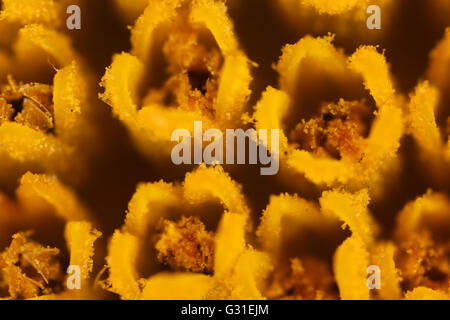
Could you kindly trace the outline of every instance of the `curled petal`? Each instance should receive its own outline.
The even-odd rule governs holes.
[[[416,87],[415,92],[411,95],[411,99],[408,106],[409,116],[409,131],[414,137],[420,146],[422,148],[428,152],[435,155],[441,151],[443,146],[441,136],[435,120],[435,110],[439,100],[439,91],[426,81],[421,83]]]
[[[242,108],[245,104],[250,93],[249,85],[252,79],[250,72],[248,59],[239,49],[238,43],[233,31],[233,26],[226,14],[227,9],[224,3],[207,0],[194,0],[190,17],[192,22],[204,24],[208,30],[210,30],[219,46],[225,59],[219,83],[219,88],[215,105],[219,123],[226,125],[232,119],[239,119]]]
[[[214,265],[214,278],[218,281],[208,294],[208,299],[263,299],[261,292],[261,288],[264,280],[272,269],[272,265],[269,256],[265,253],[257,251],[246,245],[245,235],[247,220],[244,215],[235,213],[225,212],[221,220],[216,236],[215,264]]]
[[[66,141],[73,141],[74,137],[80,136],[80,131],[89,130],[82,126],[82,120],[83,112],[86,113],[86,83],[81,75],[81,71],[79,66],[74,60],[70,65],[58,71],[54,78],[53,98],[54,104],[54,115],[56,132],[59,138]]]
[[[383,167],[388,167],[397,156],[397,152],[400,145],[400,140],[403,134],[404,124],[401,108],[396,107],[390,108],[383,108],[378,114],[373,125],[369,136],[367,140],[367,144],[363,159],[361,161],[357,172],[362,179],[369,180],[382,171]]]
[[[101,86],[105,88],[105,92],[102,94],[102,98],[108,103],[113,106],[113,112],[119,119],[127,124],[127,125],[135,123],[137,114],[137,100],[139,84],[144,71],[143,64],[135,57],[127,53],[122,53],[113,57],[113,61],[102,79]]]
[[[216,277],[221,278],[227,277],[232,271],[240,256],[244,251],[246,247],[245,234],[247,222],[247,217],[241,214],[226,212],[222,217],[217,233],[216,238],[215,260],[214,267]]]
[[[371,255],[371,259],[372,263],[380,268],[381,272],[381,288],[377,290],[381,298],[387,300],[393,300],[400,299],[402,296],[400,285],[401,278],[399,270],[396,268],[395,263],[394,256],[396,249],[395,245],[390,242],[382,242],[376,244],[372,250]]]
[[[8,154],[10,166],[19,170],[23,167],[30,168],[30,164],[34,168],[45,169],[49,172],[61,174],[75,182],[82,179],[85,162],[93,148],[94,141],[93,130],[89,123],[89,105],[86,96],[88,91],[86,80],[88,73],[83,71],[77,62],[73,61],[68,65],[58,70],[53,81],[53,87],[45,86],[52,89],[48,93],[52,102],[51,112],[47,112],[45,120],[50,124],[48,130],[42,130],[38,127],[31,125],[26,121],[20,122],[9,119],[0,123],[0,153]],[[37,87],[41,84],[33,84]],[[73,172],[78,173],[74,177]]]
[[[210,0],[194,0],[190,17],[194,23],[204,23],[214,36],[224,55],[226,56],[235,52],[238,48],[238,43],[233,32],[233,26],[226,14],[227,8],[223,2],[217,2]]]
[[[372,96],[375,100],[378,108],[380,109],[393,100],[395,96],[395,92],[388,65],[383,54],[378,53],[376,48],[372,46],[361,46],[349,59],[349,64],[350,68],[361,74],[364,80],[364,84],[367,90],[369,90]]]
[[[42,132],[34,130],[30,128],[14,122],[5,122],[0,125],[0,139],[1,143],[0,147],[0,151],[6,152],[10,157],[21,162],[28,161],[41,161],[45,162],[51,161],[67,152],[71,152],[71,149],[64,145],[53,136],[49,136]]]
[[[368,300],[370,296],[366,281],[367,281],[367,276],[366,271],[369,264],[369,254],[364,243],[360,238],[352,236],[352,237],[346,239],[336,250],[333,261],[333,266],[336,282],[339,289],[341,299],[346,300]]]
[[[350,59],[350,67],[363,75],[365,85],[375,100],[379,111],[374,123],[368,139],[367,146],[364,157],[361,162],[362,172],[368,171],[373,175],[382,164],[388,160],[394,157],[400,145],[399,141],[403,134],[403,127],[404,127],[400,105],[400,98],[396,96],[395,92],[387,64],[384,56],[378,53],[374,47],[362,47],[355,52]]]
[[[32,230],[38,232],[46,232],[61,221],[67,222],[87,220],[91,217],[90,213],[77,197],[74,190],[64,185],[54,176],[38,174],[33,174],[29,172],[24,174],[20,180],[20,184],[16,191],[16,201],[12,200],[0,193],[0,205],[2,208],[2,215],[0,215],[0,246],[6,245],[10,238],[11,233],[21,230]]]
[[[143,184],[139,185],[129,204],[128,211],[125,223],[127,230],[133,234],[140,237],[144,237],[149,228],[155,225],[158,220],[166,215],[169,208],[175,204],[182,201],[181,193],[179,189],[171,184],[162,182]]]
[[[322,38],[314,38],[308,35],[293,45],[287,45],[283,48],[283,52],[276,67],[279,74],[279,83],[282,90],[289,93],[294,92],[299,72],[301,72],[302,62],[309,57],[311,57],[320,64],[320,68],[322,68],[329,74],[342,79],[349,73],[346,70],[346,58],[343,52],[335,48],[332,43],[334,36],[330,35]]]
[[[174,131],[180,128],[186,129],[190,132],[194,132],[194,121],[202,120],[202,128],[206,129],[210,128],[214,128],[214,126],[209,119],[205,119],[199,112],[194,112],[170,108],[157,104],[153,104],[144,106],[138,113],[137,122],[135,127],[142,133],[136,137],[141,140],[139,140],[143,150],[148,149],[149,142],[154,145],[153,149],[157,149],[160,154],[160,150],[166,151],[165,154],[170,154],[173,147],[171,138]],[[149,150],[150,154],[155,157],[159,155]]]
[[[273,268],[271,262],[270,257],[265,253],[249,248],[244,251],[239,257],[235,266],[230,280],[227,281],[230,289],[230,295],[226,298],[231,299],[251,299],[258,300],[265,299],[261,292],[264,280]]]
[[[263,94],[261,99],[257,104],[255,108],[252,120],[255,122],[255,127],[257,130],[264,129],[269,130],[276,129],[280,130],[279,140],[280,154],[288,148],[288,140],[283,130],[284,126],[282,122],[283,118],[287,115],[288,107],[290,103],[289,95],[283,91],[268,86]],[[268,141],[267,147],[269,151],[271,145]]]
[[[429,190],[426,194],[406,204],[397,217],[396,231],[395,235],[397,239],[406,239],[411,235],[425,228],[428,228],[436,231],[443,230],[449,226],[450,210],[450,201],[446,195],[439,193],[434,193]]]
[[[113,235],[112,239],[110,240],[107,260],[109,268],[108,289],[120,295],[124,299],[140,299],[142,294],[138,281],[138,275],[136,271],[136,263],[139,245],[139,238],[128,233],[123,233],[118,230],[116,230]]]
[[[63,34],[39,24],[30,24],[20,29],[18,41],[14,46],[14,51],[16,54],[17,60],[26,66],[28,64],[33,62],[28,58],[33,55],[42,56],[42,51],[44,52],[54,59],[58,66],[63,67],[69,65],[74,61],[82,61],[76,54],[68,37]]]
[[[355,176],[355,169],[351,164],[346,162],[328,158],[319,158],[315,157],[305,150],[294,150],[288,158],[287,163],[291,168],[299,169],[304,172],[305,176],[312,181],[319,183],[325,183],[330,184],[337,180],[338,182],[345,183]],[[307,170],[301,168],[309,168]],[[301,163],[301,167],[300,169],[299,167]]]
[[[250,72],[249,63],[247,57],[241,53],[237,52],[233,54],[226,55],[224,65],[220,77],[219,88],[215,104],[215,108],[217,113],[217,120],[223,127],[230,123],[230,119],[232,124],[237,125],[246,102],[251,92],[249,88],[252,78]]]
[[[174,20],[177,14],[176,8],[179,8],[184,0],[170,0],[166,1],[154,1],[148,2],[148,6],[140,17],[138,18],[132,31],[131,40],[134,55],[139,59],[145,63],[151,60],[151,55],[154,38],[153,36],[156,28],[161,24],[165,22],[169,22]]]
[[[367,189],[364,189],[354,194],[335,190],[323,192],[320,202],[321,208],[325,213],[333,214],[334,215],[344,222],[344,226],[347,224],[352,232],[352,238],[361,240],[366,244],[370,244],[373,240],[377,232],[378,227],[369,212],[367,208],[370,198]]]
[[[267,207],[263,212],[260,225],[257,231],[257,235],[261,240],[265,248],[271,250],[278,249],[282,234],[282,223],[284,219],[289,218],[293,220],[298,221],[303,225],[310,227],[324,227],[324,223],[326,222],[321,215],[317,205],[300,198],[296,195],[292,196],[287,194],[283,194],[279,196],[271,196],[269,205]]]
[[[184,196],[192,203],[206,201],[210,198],[215,199],[219,199],[228,211],[235,213],[249,214],[249,210],[241,191],[241,186],[231,179],[231,177],[225,172],[223,170],[221,166],[207,167],[203,165],[200,168],[193,172],[186,175],[184,186]]]
[[[23,206],[27,208],[30,212],[38,212],[41,207],[49,205],[54,208],[57,215],[67,221],[89,220],[89,213],[79,201],[73,191],[60,183],[56,178],[51,176],[26,173],[21,179],[19,188],[17,190],[17,196]]]
[[[67,224],[65,230],[65,236],[70,255],[70,265],[75,265],[80,266],[82,279],[86,280],[88,279],[93,267],[94,243],[101,235],[102,233],[92,227],[92,223],[85,221],[72,221]]]

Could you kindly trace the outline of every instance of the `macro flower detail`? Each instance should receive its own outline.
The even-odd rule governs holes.
[[[172,147],[171,134],[176,128],[186,128],[192,132],[193,122],[201,120],[205,128],[233,128],[240,124],[240,118],[250,94],[250,62],[240,48],[233,31],[233,26],[226,13],[226,6],[221,1],[203,0],[187,1],[174,0],[165,2],[151,1],[141,16],[137,19],[131,35],[132,51],[115,55],[101,82],[101,86],[106,89],[101,98],[111,106],[114,114],[127,126],[143,152],[155,158],[159,158]],[[150,76],[165,72],[167,76],[160,87],[151,86],[143,96],[139,96],[145,81],[144,70],[150,69]],[[161,47],[167,68],[159,71],[159,63],[155,54]],[[148,148],[149,143],[160,146],[156,149],[165,151],[154,153],[155,148]],[[162,37],[166,39],[162,44],[158,39]],[[156,79],[149,79],[153,84]],[[161,28],[167,24],[168,28]]]
[[[46,168],[52,168],[58,172],[67,173],[67,163],[63,160],[72,157],[84,134],[90,131],[90,128],[85,130],[86,120],[83,116],[83,110],[85,101],[84,90],[85,83],[81,77],[79,66],[74,62],[61,70],[55,75],[53,86],[36,83],[25,84],[15,82],[11,77],[9,84],[4,87],[0,100],[2,115],[0,125],[1,154],[7,163],[7,157],[19,163],[29,163]],[[72,162],[75,167],[82,165],[81,158]],[[10,166],[16,166],[13,162]]]
[[[240,193],[240,188],[219,166],[208,168],[200,166],[197,170],[186,175],[183,186],[160,182],[140,185],[129,204],[129,210],[122,230],[116,230],[110,242],[108,259],[109,275],[106,284],[108,289],[119,294],[125,299],[160,299],[245,298],[250,297],[262,299],[258,286],[271,267],[267,256],[246,244],[246,234],[249,229],[248,221],[250,212]],[[168,265],[175,268],[176,273],[158,272],[145,279],[138,276],[137,266],[141,263],[138,253],[144,246],[149,233],[155,232],[157,224],[160,219],[164,221],[165,229],[155,245],[159,257],[170,255],[173,262]],[[225,210],[221,217],[216,232],[206,231],[201,221],[211,219],[206,211],[199,210],[198,206],[214,199],[219,200]],[[186,215],[195,212],[198,218],[182,218],[176,224],[167,219],[175,207]],[[209,184],[198,184],[196,180],[216,182]],[[183,243],[176,243],[178,237],[184,237]],[[192,255],[192,250],[199,250],[199,254]],[[213,259],[213,267],[208,260],[204,258]],[[145,255],[144,259],[150,259],[151,255]],[[197,243],[197,249],[190,249]],[[158,270],[155,265],[151,269]]]
[[[450,0],[253,0],[0,0],[0,300],[370,300],[450,300]],[[165,308],[166,318],[221,314],[277,316],[269,301],[252,303],[229,303],[227,308],[197,307],[205,302],[184,302],[188,307]]]
[[[0,255],[0,283],[2,298],[13,299],[82,299],[95,296],[94,292],[91,288],[89,280],[92,269],[94,252],[93,243],[102,234],[93,228],[88,210],[81,204],[71,190],[63,185],[53,177],[28,173],[22,177],[20,185],[16,193],[17,203],[2,195],[0,197],[4,210],[0,219],[1,225],[1,233],[0,244],[5,245],[11,236],[10,242]],[[65,225],[65,239],[70,256],[70,264],[79,266],[81,270],[81,289],[72,291],[66,289],[61,249],[47,246],[33,240],[35,235],[41,238],[49,226],[44,221],[55,226]],[[11,231],[17,229],[26,230],[11,235]],[[5,288],[7,295],[3,292]]]
[[[280,134],[280,145],[285,148],[280,153],[286,164],[293,170],[304,174],[306,178],[317,184],[333,185],[337,183],[355,185],[373,185],[382,167],[393,161],[403,133],[403,123],[400,99],[396,94],[384,55],[377,52],[375,47],[361,47],[347,60],[343,53],[332,45],[332,37],[314,38],[307,36],[294,45],[286,45],[276,68],[280,74],[279,82],[281,90],[268,88],[255,108],[253,118],[256,127],[268,124],[284,130],[285,134]],[[320,68],[338,82],[347,82],[350,87],[359,76],[375,101],[377,109],[368,137],[361,136],[366,129],[361,115],[368,111],[364,101],[346,101],[340,98],[337,104],[325,104],[320,117],[301,122],[290,135],[286,131],[286,126],[282,121],[292,107],[292,97],[302,79],[302,70],[321,62]],[[272,114],[275,119],[268,116]]]
[[[448,288],[449,271],[447,258],[444,258],[448,249],[448,240],[441,240],[442,233],[447,223],[449,204],[448,198],[442,194],[430,192],[406,204],[397,216],[397,222],[392,240],[384,241],[373,238],[369,242],[352,229],[351,219],[347,222],[353,235],[346,239],[335,252],[334,259],[334,268],[337,282],[342,299],[369,299],[371,296],[366,285],[367,274],[364,269],[371,264],[379,266],[383,273],[381,288],[376,294],[383,299],[428,299],[434,296],[440,299],[450,299]],[[346,212],[357,213],[356,217],[364,221],[363,215],[358,211],[362,210],[369,204],[356,201],[360,207],[355,207]],[[321,197],[321,203],[323,208],[323,203],[327,198]],[[366,227],[372,224],[365,222]],[[358,199],[351,195],[350,199]],[[366,215],[370,213],[365,208]],[[352,282],[348,278],[353,278]]]
[[[15,179],[28,169],[32,169],[60,174],[74,182],[82,180],[85,164],[89,150],[95,139],[91,139],[94,131],[90,123],[92,115],[89,85],[90,73],[83,60],[73,47],[71,39],[60,30],[63,3],[47,0],[32,0],[22,1],[12,0],[3,2],[1,14],[1,22],[11,37],[4,38],[11,50],[0,50],[0,66],[6,65],[0,68],[0,131],[0,158],[5,169],[3,179]],[[82,146],[86,152],[79,152]],[[68,158],[72,163],[68,165]]]
[[[0,15],[0,20],[6,20],[12,22],[18,22],[24,25],[35,23],[40,23],[51,26],[58,26],[61,22],[61,18],[59,15],[60,8],[59,7],[60,4],[52,0],[27,0],[23,1],[11,0],[4,0],[2,3],[2,11]]]

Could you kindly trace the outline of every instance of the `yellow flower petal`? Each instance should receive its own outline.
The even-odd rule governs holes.
[[[216,242],[214,272],[215,285],[209,291],[207,295],[207,299],[264,299],[261,292],[264,280],[273,267],[269,256],[265,253],[247,247],[245,239],[247,220],[244,215],[235,213],[225,212],[221,220],[216,236]]]
[[[439,98],[439,91],[426,81],[421,83],[416,87],[415,92],[411,95],[411,99],[408,107],[409,113],[409,122],[410,124],[409,131],[414,137],[420,146],[422,148],[432,155],[436,156],[441,151],[443,146],[440,133],[435,120],[435,111]]]
[[[450,293],[439,290],[436,290],[425,287],[418,287],[410,291],[408,291],[405,295],[405,299],[408,300],[450,300]]]
[[[79,66],[74,60],[70,65],[58,71],[54,78],[53,98],[54,104],[54,113],[56,133],[61,140],[68,141],[73,141],[74,137],[79,137],[83,131],[87,131],[89,129],[82,126],[82,109],[86,114],[86,83],[81,75],[81,71]]]
[[[158,220],[166,215],[169,208],[182,201],[181,192],[179,189],[170,184],[162,182],[143,184],[139,185],[129,204],[128,211],[125,222],[127,230],[133,234],[140,237],[144,237],[147,231],[158,222]]]
[[[263,212],[260,226],[258,227],[257,234],[267,251],[277,250],[281,240],[283,220],[287,218],[298,221],[303,225],[314,228],[315,227],[324,227],[327,221],[321,215],[317,205],[300,198],[296,195],[283,194],[278,196],[271,196],[269,204]]]
[[[123,233],[118,230],[116,230],[111,240],[110,240],[107,260],[109,268],[109,274],[108,283],[110,287],[108,289],[120,295],[124,299],[140,299],[142,294],[138,281],[138,275],[136,269],[136,263],[139,246],[139,238],[128,233]]]
[[[149,300],[200,300],[205,298],[209,289],[213,286],[213,281],[212,277],[203,274],[187,273],[159,273],[149,278],[146,282],[142,295],[142,299]]]
[[[242,187],[234,181],[231,178],[226,172],[224,172],[221,166],[208,167],[202,165],[195,171],[186,175],[184,186],[184,196],[192,203],[202,202],[211,199],[219,199],[228,211],[235,213],[249,214],[249,210],[241,191]]]
[[[364,84],[367,90],[369,90],[376,102],[377,107],[381,109],[384,105],[389,103],[395,96],[395,92],[386,60],[383,54],[378,53],[376,48],[372,46],[361,46],[349,59],[349,64],[351,68],[362,75],[364,80]]]
[[[336,191],[324,191],[320,200],[321,209],[326,213],[334,215],[344,222],[344,226],[347,224],[352,232],[352,238],[362,240],[366,245],[369,244],[373,241],[378,229],[376,224],[367,208],[370,199],[367,188],[360,191],[354,194],[335,190]]]
[[[341,299],[346,300],[367,300],[370,298],[369,294],[369,290],[367,286],[367,276],[366,271],[369,264],[369,254],[364,244],[360,238],[352,236],[352,237],[346,239],[338,248],[335,253],[333,261],[333,268],[337,285],[339,289]]]
[[[381,280],[381,288],[376,290],[381,298],[387,300],[391,300],[400,299],[402,296],[400,285],[401,277],[398,270],[395,265],[394,257],[396,249],[394,244],[390,242],[382,242],[376,244],[372,250],[371,259],[372,263],[380,268],[381,274],[380,276]]]
[[[232,125],[237,126],[239,123],[240,117],[244,109],[245,104],[251,92],[249,88],[252,78],[250,73],[249,62],[246,56],[240,52],[236,52],[235,54],[226,55],[224,65],[220,77],[219,89],[215,103],[215,109],[217,113],[217,120],[221,125],[223,127]]]
[[[232,273],[231,279],[225,281],[225,284],[229,285],[230,293],[227,299],[242,299],[249,300],[247,299],[258,300],[265,299],[261,293],[261,289],[268,274],[273,268],[270,259],[268,255],[250,248],[245,250],[239,257]]]
[[[92,223],[85,221],[68,222],[65,229],[65,236],[70,255],[70,265],[76,265],[80,267],[81,271],[81,277],[84,281],[88,279],[93,267],[94,246],[94,242],[100,237],[102,233],[92,227]]]
[[[262,97],[255,107],[252,120],[255,122],[255,127],[257,130],[264,129],[268,130],[279,129],[279,141],[280,155],[285,154],[282,152],[288,148],[288,140],[283,130],[284,126],[282,122],[283,118],[287,115],[288,108],[290,103],[289,95],[282,91],[268,86],[262,95]],[[271,146],[271,142],[267,140],[267,149],[270,150]]]
[[[304,173],[307,178],[316,183],[321,184],[325,183],[325,184],[329,185],[336,181],[343,183],[345,183],[355,176],[355,169],[351,164],[346,162],[328,158],[319,158],[315,157],[308,152],[303,150],[294,150],[289,156],[287,163],[289,167]]]
[[[60,4],[53,0],[2,0],[2,10],[0,14],[0,20],[4,19],[9,22],[18,22],[23,25],[35,23],[41,23],[46,25],[55,27],[61,24],[62,18],[60,15]]]
[[[49,205],[55,210],[55,213],[66,221],[89,220],[89,214],[87,210],[78,200],[74,192],[70,189],[62,184],[54,177],[43,175],[27,173],[21,177],[21,179],[19,188],[17,190],[17,196],[21,204],[30,212],[40,212],[40,209]]]
[[[246,247],[245,234],[247,220],[247,216],[237,213],[224,212],[217,232],[216,239],[214,273],[216,277],[221,278],[227,277],[233,269],[239,257],[244,251]]]
[[[138,88],[143,74],[144,68],[141,62],[135,57],[126,53],[121,53],[123,54],[113,56],[113,61],[111,65],[107,70],[100,85],[105,88],[102,98],[113,107],[114,114],[122,121],[129,125],[134,125],[136,120]]]
[[[437,230],[442,229],[444,226],[449,225],[448,220],[450,217],[450,201],[447,196],[441,193],[434,193],[429,190],[426,194],[413,201],[408,202],[397,216],[397,221],[395,233],[396,238],[400,240],[402,239],[406,239],[411,235],[425,228],[429,228]]]
[[[168,22],[175,19],[177,13],[176,10],[184,0],[170,0],[166,1],[154,1],[148,2],[148,6],[143,13],[137,20],[133,29],[132,30],[131,41],[133,49],[132,52],[138,59],[146,63],[151,61],[151,53],[154,39],[153,34],[155,30],[161,23]]]
[[[22,67],[31,67],[36,59],[29,59],[30,56],[41,56],[43,52],[53,58],[59,67],[69,66],[74,60],[80,62],[81,60],[76,54],[68,37],[63,34],[39,24],[31,24],[23,27],[19,32],[19,36],[18,40],[14,45],[14,51],[16,55],[16,59],[20,62]]]
[[[309,57],[316,61],[316,65],[332,76],[338,78],[345,79],[346,73],[346,58],[344,54],[341,50],[337,50],[332,44],[334,37],[330,35],[322,38],[314,38],[310,36],[306,36],[293,45],[287,45],[282,49],[283,54],[280,58],[276,68],[279,74],[279,79],[280,89],[290,94],[296,90],[296,84],[298,75],[301,71],[302,63]]]
[[[233,32],[233,25],[226,15],[227,9],[224,3],[211,0],[194,0],[190,17],[194,23],[204,23],[214,36],[224,55],[232,54],[236,50],[238,49],[238,43]]]

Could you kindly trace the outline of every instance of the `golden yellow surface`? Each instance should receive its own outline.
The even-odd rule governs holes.
[[[2,0],[0,20],[0,299],[182,299],[238,299],[449,300],[450,294],[450,6],[448,1],[341,0]],[[193,137],[195,121],[201,121],[203,132],[211,128],[225,135],[227,129],[279,130],[279,151],[269,142],[256,141],[258,147],[279,158],[279,174],[262,177],[257,165],[208,164],[176,165],[171,161],[172,132],[185,128]],[[74,4],[81,8],[81,30],[66,28],[67,6]],[[369,30],[366,24],[369,4],[381,7],[381,30]],[[80,288],[70,288],[68,267],[79,266]],[[368,287],[369,269],[374,266],[380,271],[380,288]]]

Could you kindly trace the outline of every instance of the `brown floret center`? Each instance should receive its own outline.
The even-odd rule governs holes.
[[[176,270],[184,270],[196,272],[212,273],[213,269],[214,255],[214,234],[206,230],[204,224],[196,217],[183,218],[176,222],[166,220],[163,223],[163,231],[156,245],[156,249],[158,253],[158,260]]]
[[[214,111],[213,104],[217,95],[220,70],[223,63],[223,58],[217,45],[213,39],[203,34],[201,29],[197,29],[193,27],[187,22],[182,19],[176,22],[167,39],[163,45],[163,52],[167,67],[166,71],[168,76],[161,89],[151,89],[144,99],[144,105],[150,103],[161,103],[169,107],[177,107],[191,111],[199,111],[210,118],[214,118]]]
[[[298,144],[300,149],[316,153],[320,155],[325,154],[336,159],[349,158],[354,161],[360,161],[363,156],[364,137],[363,136],[366,129],[363,119],[364,115],[368,113],[368,109],[363,102],[349,102],[341,100],[336,104],[328,104],[323,106],[318,116],[307,121],[303,119],[290,134],[290,140]]]

